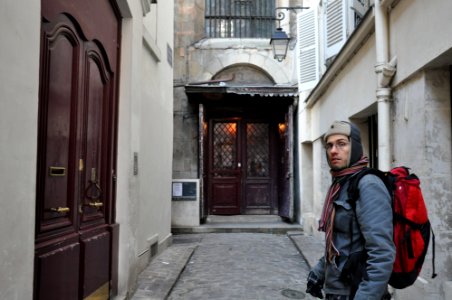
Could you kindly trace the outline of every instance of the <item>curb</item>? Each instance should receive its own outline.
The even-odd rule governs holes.
[[[166,249],[159,255],[153,259],[147,267],[140,274],[138,278],[138,285],[136,291],[130,299],[141,300],[145,299],[150,300],[162,300],[167,298],[194,252],[197,247],[196,244],[185,245],[175,244]]]
[[[317,263],[319,259],[323,256],[325,247],[324,242],[322,239],[315,237],[311,235],[306,235],[302,232],[299,231],[287,232],[288,236],[292,241],[299,252],[306,262],[309,268],[311,268]]]

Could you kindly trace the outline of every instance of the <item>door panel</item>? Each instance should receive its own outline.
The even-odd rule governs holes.
[[[290,104],[287,114],[286,112],[285,122],[279,124],[281,155],[279,181],[279,215],[290,220],[293,220],[293,176],[292,172],[293,168],[293,159],[292,146],[293,142],[292,140],[293,136],[292,132],[293,124],[292,118],[293,114],[293,106]]]
[[[107,170],[105,164],[105,160],[102,162],[102,153],[106,153],[102,147],[108,141],[106,137],[105,124],[106,115],[109,111],[109,92],[110,88],[109,73],[105,68],[104,60],[98,48],[94,43],[87,43],[86,56],[86,71],[85,84],[87,97],[85,101],[86,112],[84,113],[85,117],[86,131],[84,142],[86,146],[84,152],[86,173],[83,182],[83,204],[82,227],[88,222],[97,222],[105,223],[104,214],[105,207],[104,202]]]
[[[239,190],[239,183],[233,180],[229,180],[233,182],[226,182],[230,179],[224,178],[222,179],[215,179],[216,183],[213,184],[212,196],[215,200],[215,209],[224,209],[222,210],[228,209],[232,210],[237,208],[239,204],[238,202]]]
[[[263,214],[267,214],[271,213],[271,198],[270,147],[270,138],[269,123],[248,122],[246,125],[246,140],[244,141],[246,152],[246,175],[244,179],[245,185],[244,205],[245,213]]]
[[[38,196],[41,200],[37,215],[39,222],[38,233],[42,233],[50,230],[63,229],[75,230],[76,202],[72,182],[76,176],[73,162],[75,153],[73,148],[76,138],[77,98],[77,81],[74,75],[78,69],[80,53],[78,38],[73,27],[63,26],[64,19],[62,18],[53,24],[47,24],[43,26],[44,31],[42,56],[47,63],[47,68],[43,70],[42,79],[46,84],[41,87],[41,101],[40,134],[46,141],[41,140],[40,155],[43,159],[39,160],[38,191]]]
[[[248,183],[246,186],[246,207],[248,210],[255,209],[268,209],[270,204],[270,187],[268,183]],[[269,214],[269,211],[265,212]]]
[[[82,235],[81,239],[83,268],[82,270],[83,286],[83,298],[87,297],[93,293],[109,281],[109,271],[110,253],[109,249],[110,241],[110,233],[102,231],[90,236],[86,236]]]
[[[78,237],[69,241],[65,241],[56,247],[49,248],[36,255],[36,262],[35,266],[36,277],[39,282],[38,284],[40,287],[38,297],[40,299],[53,300],[68,299],[79,299],[78,285],[79,267],[80,245],[78,241]]]
[[[108,167],[106,163],[108,139],[108,115],[111,106],[110,95],[111,81],[109,80],[111,76],[106,68],[107,60],[94,42],[85,42],[85,61],[84,68],[85,72],[83,84],[85,97],[84,101],[83,122],[84,126],[82,143],[84,146],[82,152],[85,168],[81,187],[83,191],[81,199],[82,211],[80,223],[81,235],[82,254],[80,260],[82,267],[82,284],[83,297],[87,297],[109,282],[110,260],[111,252],[110,247],[111,239],[108,230],[105,212],[106,204],[109,200],[106,192]]]
[[[238,142],[238,122],[234,121],[211,121],[211,126],[212,130],[211,135],[211,159],[209,165],[209,195],[211,199],[210,211],[215,214],[236,214],[240,213],[240,204],[239,200],[240,194],[240,176],[241,170]]]

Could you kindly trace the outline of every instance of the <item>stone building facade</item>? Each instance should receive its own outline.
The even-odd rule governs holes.
[[[296,45],[296,28],[290,28],[297,12],[283,9],[285,16],[280,25],[292,37],[286,59],[281,62],[274,59],[269,42],[276,25],[276,11],[278,7],[301,6],[302,1],[227,1],[177,0],[175,6],[174,140],[173,179],[198,179],[200,183],[199,202],[173,201],[173,227],[198,225],[210,214],[267,214],[280,215],[290,220],[294,219],[293,170],[293,111],[297,100]]]

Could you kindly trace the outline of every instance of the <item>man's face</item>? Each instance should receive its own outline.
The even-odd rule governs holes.
[[[337,135],[332,135],[328,137],[325,147],[330,167],[334,170],[339,170],[348,167],[350,154],[350,142],[348,137],[344,135],[340,134],[335,134]]]

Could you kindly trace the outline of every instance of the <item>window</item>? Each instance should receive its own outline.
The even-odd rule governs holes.
[[[299,66],[298,64],[299,71],[298,75],[299,83],[299,90],[303,91],[311,89],[318,83],[320,74],[319,69],[318,40],[318,9],[315,7],[298,15],[297,20],[298,32],[298,36]]]
[[[324,36],[325,42],[325,60],[334,57],[341,49],[345,42],[347,38],[347,6],[348,0],[330,0],[325,2],[325,16],[324,20],[325,24],[324,26],[325,30]]]
[[[206,36],[212,38],[266,38],[270,37],[275,28],[275,1],[263,0],[206,0],[205,26],[206,32]]]
[[[347,40],[363,19],[370,7],[369,0],[322,0],[322,6],[313,6],[311,9],[304,11],[297,16],[298,37],[298,68],[299,90],[304,91],[311,90],[316,86],[320,79],[324,70],[329,68],[337,55],[341,50]]]
[[[327,0],[324,2],[325,12],[324,24],[325,32],[325,57],[327,68],[331,63],[337,54],[341,49],[351,34],[360,23],[369,9],[369,0]]]

